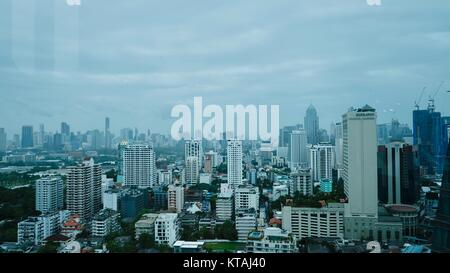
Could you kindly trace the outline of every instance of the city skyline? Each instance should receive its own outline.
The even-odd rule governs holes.
[[[104,117],[110,116],[112,132],[129,126],[161,133],[169,132],[171,123],[170,108],[179,103],[191,105],[194,95],[203,95],[207,104],[280,104],[280,126],[301,123],[307,108],[312,102],[320,117],[320,127],[328,129],[332,121],[337,122],[350,106],[368,103],[379,112],[379,124],[395,118],[412,125],[411,113],[424,85],[428,87],[422,99],[421,108],[425,108],[428,95],[433,95],[442,81],[446,81],[436,99],[436,108],[444,115],[450,115],[445,105],[450,80],[447,74],[450,62],[446,49],[450,39],[446,30],[448,3],[410,3],[406,1],[387,2],[377,7],[370,6],[364,1],[357,0],[338,3],[331,1],[316,3],[303,1],[249,2],[244,3],[236,1],[214,4],[203,1],[189,4],[175,1],[156,5],[151,1],[136,1],[111,5],[103,1],[85,2],[78,6],[68,6],[63,1],[45,0],[36,5],[27,5],[23,2],[6,0],[1,3],[1,20],[2,38],[6,43],[0,43],[0,83],[2,127],[11,135],[19,132],[22,125],[43,123],[54,132],[64,120],[80,131],[103,127]],[[29,27],[32,19],[44,15],[46,19],[34,19],[38,23],[34,29]],[[99,7],[104,11],[101,21],[94,16]],[[269,22],[263,19],[268,14],[275,20]],[[123,14],[118,21],[115,16],[119,11]],[[410,16],[403,16],[405,5]],[[174,3],[178,3],[176,12],[171,9]],[[202,9],[201,15],[191,11]]]

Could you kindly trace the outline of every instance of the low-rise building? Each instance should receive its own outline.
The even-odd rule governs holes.
[[[204,242],[181,241],[180,241],[176,241],[173,246],[174,253],[200,253],[204,252],[203,245],[204,247]]]
[[[97,213],[94,217],[92,221],[92,237],[99,237],[103,238],[112,233],[120,231],[120,225],[119,221],[120,215],[118,212],[108,209],[104,209]]]
[[[233,216],[234,208],[233,196],[232,192],[224,192],[219,194],[216,200],[216,218],[220,220],[226,221],[227,220],[231,220]]]
[[[297,240],[293,235],[286,231],[279,228],[270,227],[263,230],[265,231],[255,231],[251,232],[248,236],[247,245],[247,252],[252,253],[298,253]]]
[[[148,234],[153,237],[155,234],[155,222],[159,215],[160,214],[151,213],[147,213],[149,214],[144,214],[135,224],[135,236],[137,241],[141,235],[144,234]]]
[[[160,213],[155,222],[155,242],[158,244],[164,244],[168,245],[172,247],[176,241],[180,239],[180,220],[177,213]]]
[[[246,241],[249,233],[257,228],[257,216],[258,216],[255,210],[253,209],[241,209],[236,211],[236,217],[235,222],[236,228],[238,235],[238,240],[242,241]]]

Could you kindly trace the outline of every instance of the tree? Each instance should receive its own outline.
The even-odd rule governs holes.
[[[155,243],[154,236],[147,233],[144,233],[140,235],[138,241],[139,248],[144,249],[152,248],[155,247]]]
[[[233,241],[233,240],[237,240],[237,231],[234,225],[231,221],[227,220],[221,225],[216,226],[216,238],[225,239]]]
[[[58,247],[59,249],[59,244],[54,242],[49,242],[42,246],[38,249],[38,253],[57,253]]]
[[[200,237],[203,239],[213,239],[214,237],[213,231],[212,233],[211,230],[206,227],[202,227],[200,230]]]

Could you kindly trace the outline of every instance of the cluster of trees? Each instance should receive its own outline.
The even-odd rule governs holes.
[[[4,221],[0,226],[0,243],[8,241],[16,241],[17,237],[17,223],[28,216],[37,216],[38,213],[35,209],[35,198],[34,200],[35,192],[32,187],[27,187],[16,189],[14,190],[0,187],[0,221]]]
[[[0,173],[0,187],[11,187],[20,185],[31,184],[35,179],[36,178],[32,176],[27,173],[24,173],[12,172],[10,173]]]
[[[234,224],[230,221],[226,221],[221,225],[217,225],[214,230],[210,229],[206,227],[203,227],[199,230],[195,230],[191,228],[187,227],[183,228],[181,239],[183,240],[190,241],[213,239],[224,239],[233,241],[237,239],[237,231],[234,226]]]

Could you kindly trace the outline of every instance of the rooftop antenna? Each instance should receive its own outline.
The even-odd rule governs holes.
[[[418,100],[414,102],[416,110],[420,110],[420,106],[419,105],[422,99],[424,93],[427,88],[426,86],[425,86],[422,91],[420,95]]]

